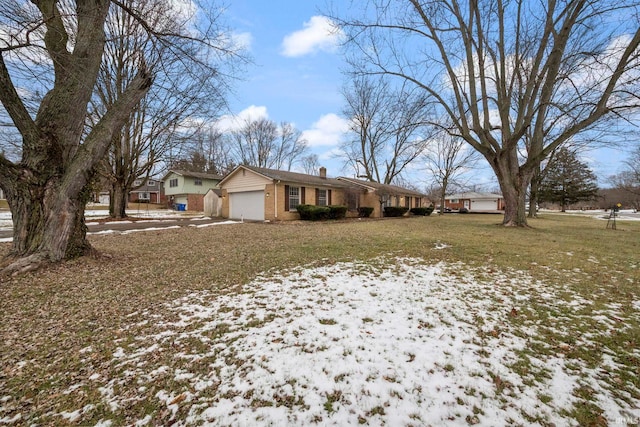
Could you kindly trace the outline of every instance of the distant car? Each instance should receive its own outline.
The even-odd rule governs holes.
[[[449,213],[452,212],[452,209],[447,207],[445,207],[444,210],[445,213]],[[442,212],[442,209],[440,208],[438,208],[438,212]]]

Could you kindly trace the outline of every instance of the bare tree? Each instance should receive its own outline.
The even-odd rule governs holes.
[[[302,132],[297,129],[293,124],[286,122],[281,122],[278,131],[278,143],[273,154],[273,158],[272,167],[279,170],[285,170],[290,171],[295,163],[299,162],[304,154],[308,152],[308,143],[302,136]]]
[[[4,30],[0,47],[0,100],[12,123],[22,136],[20,162],[0,156],[0,181],[12,212],[14,229],[13,244],[5,272],[35,269],[44,262],[54,262],[81,255],[90,250],[84,222],[84,207],[90,195],[89,186],[98,165],[103,161],[110,146],[130,118],[132,112],[151,88],[159,63],[154,54],[168,55],[166,49],[176,56],[184,53],[177,40],[184,39],[207,44],[212,55],[221,63],[233,55],[228,45],[216,45],[217,39],[202,38],[199,42],[193,36],[194,28],[178,27],[183,33],[173,31],[177,27],[153,25],[135,11],[139,9],[115,0],[95,0],[91,2],[60,2],[56,0],[44,0],[27,4],[21,1],[5,1],[0,18]],[[101,110],[92,111],[92,126],[86,129],[86,120],[103,59],[107,33],[105,25],[110,8],[121,8],[141,23],[144,30],[153,35],[159,48],[150,52],[136,52],[140,57],[130,79],[122,81],[112,102]],[[171,22],[176,15],[166,15],[165,23]]]
[[[615,189],[620,190],[622,193],[636,209],[640,209],[640,144],[630,153],[630,155],[624,163],[625,165],[621,172],[608,178]]]
[[[246,119],[241,127],[230,132],[230,146],[238,163],[266,168],[270,166],[270,157],[275,148],[277,136],[277,125],[272,121],[266,118],[254,119]]]
[[[554,150],[573,137],[592,128],[605,118],[624,117],[626,112],[639,107],[637,82],[640,35],[636,1],[611,2],[603,0],[530,3],[524,0],[509,1],[489,0],[480,2],[399,0],[370,0],[363,5],[358,2],[357,18],[334,16],[349,36],[348,44],[356,53],[352,61],[362,75],[377,74],[397,77],[422,89],[439,105],[438,116],[445,114],[456,128],[456,133],[487,160],[496,175],[505,200],[504,225],[526,226],[525,195],[535,169]],[[530,146],[519,155],[525,133],[531,129]]]
[[[631,153],[629,157],[625,162],[625,171],[628,175],[631,180],[640,193],[640,145],[637,145],[635,149]]]
[[[184,143],[179,157],[171,158],[168,162],[168,169],[175,169],[187,171],[224,175],[232,170],[236,165],[233,161],[230,154],[223,134],[215,126],[208,126],[200,129],[192,136],[191,140]]]
[[[461,187],[465,184],[458,181],[462,174],[469,171],[475,167],[480,157],[476,151],[468,147],[465,141],[457,136],[453,136],[443,131],[430,141],[424,152],[424,159],[427,170],[433,178],[435,185],[431,188],[436,188],[440,207],[440,214],[444,214],[445,196],[452,186]]]
[[[310,154],[305,156],[301,159],[301,164],[305,174],[314,175],[318,174],[320,166],[318,155],[314,154]]]
[[[408,90],[406,86],[399,89],[392,88],[386,80],[364,76],[355,76],[350,85],[342,89],[346,104],[343,113],[350,121],[352,138],[343,143],[341,148],[347,164],[352,167],[356,175],[371,181],[389,184],[402,174],[406,167],[418,157],[424,148],[427,140],[424,134],[424,117],[426,113],[426,103],[424,97],[414,91]]]
[[[197,132],[194,136],[197,145],[196,150],[202,154],[205,160],[205,167],[203,172],[221,175],[224,175],[231,171],[236,165],[232,159],[227,146],[223,133],[216,128],[210,126]]]
[[[246,119],[240,128],[230,132],[230,148],[237,163],[266,168],[291,170],[292,166],[308,151],[307,141],[302,138],[301,133],[291,123],[283,122],[279,126],[274,122],[265,118],[258,119]]]
[[[128,12],[137,6],[137,13],[145,17],[145,23],[156,28],[167,28],[174,33],[179,33],[181,22],[177,20],[167,20],[167,3],[157,0],[144,2],[137,5],[133,0],[121,0],[127,9],[112,7],[106,21],[107,40],[92,105],[94,111],[104,111],[116,100],[122,86],[131,80],[143,57],[148,63],[153,57],[154,85],[132,113],[122,129],[115,135],[106,160],[99,171],[110,185],[110,215],[117,218],[125,217],[128,195],[136,181],[144,182],[161,161],[166,161],[166,154],[171,152],[193,133],[192,128],[199,129],[199,122],[188,119],[197,115],[204,117],[215,115],[222,106],[224,99],[225,80],[213,73],[209,64],[199,61],[204,45],[187,39],[180,39],[171,46],[158,45],[153,35],[145,31],[141,22]],[[170,48],[177,48],[177,42],[182,53],[178,56],[172,54]],[[95,117],[91,112],[88,117]]]

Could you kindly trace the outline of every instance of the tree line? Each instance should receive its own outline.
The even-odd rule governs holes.
[[[175,156],[169,153],[166,158],[167,168],[224,175],[232,170],[238,165],[242,164],[265,168],[290,171],[295,167],[302,167],[309,173],[316,173],[319,166],[317,156],[310,153],[308,142],[294,125],[288,122],[276,122],[266,118],[247,118],[236,124],[235,128],[226,132],[221,131],[215,123],[206,125],[196,131]]]

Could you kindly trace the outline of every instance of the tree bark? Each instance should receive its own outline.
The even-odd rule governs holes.
[[[517,153],[504,152],[492,158],[488,158],[492,166],[498,180],[504,200],[505,206],[505,212],[502,225],[512,227],[527,227],[526,206],[526,193],[533,175],[533,171],[519,166],[518,162]]]
[[[539,186],[541,178],[541,169],[539,165],[535,169],[531,181],[529,195],[529,206],[527,214],[528,218],[533,218],[537,217],[538,196]]]
[[[117,219],[127,218],[126,211],[128,195],[126,184],[119,182],[113,184],[111,195],[110,206],[110,216]]]

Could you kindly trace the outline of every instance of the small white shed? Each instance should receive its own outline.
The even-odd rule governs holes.
[[[209,189],[204,197],[204,215],[211,217],[220,217],[222,210],[221,189]]]

